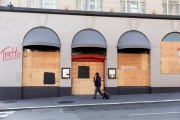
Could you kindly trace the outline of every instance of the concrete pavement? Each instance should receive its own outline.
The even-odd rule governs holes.
[[[136,104],[154,103],[173,102],[180,102],[180,93],[162,93],[160,94],[146,94],[128,95],[111,95],[111,98],[107,100],[108,99],[102,99],[102,97],[100,96],[96,97],[99,99],[92,99],[93,96],[69,96],[62,97],[46,98],[31,99],[19,100],[4,101],[0,101],[0,111],[9,111],[16,110],[35,109],[54,108],[74,107],[87,106],[109,105],[113,105]]]

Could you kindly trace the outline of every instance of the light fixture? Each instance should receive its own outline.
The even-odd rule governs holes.
[[[154,10],[156,9],[152,10],[152,14],[156,14],[156,10]]]
[[[110,12],[113,12],[114,10],[114,8],[112,6],[110,9]]]
[[[65,5],[65,10],[68,10],[68,5]]]

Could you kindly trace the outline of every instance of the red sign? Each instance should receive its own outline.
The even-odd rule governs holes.
[[[2,56],[2,58],[3,62],[7,60],[18,60],[16,59],[20,58],[21,54],[18,50],[18,48],[17,47],[13,47],[7,46],[9,47],[4,48],[0,53]]]

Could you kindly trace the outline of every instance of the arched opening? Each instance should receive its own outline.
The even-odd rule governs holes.
[[[119,94],[133,94],[150,93],[150,80],[149,55],[150,45],[149,41],[146,36],[141,33],[137,31],[128,31],[121,36],[118,42],[118,82]]]
[[[54,97],[58,97],[59,88],[60,84],[60,42],[59,38],[55,32],[48,28],[42,27],[38,27],[29,31],[24,38],[23,45],[23,71],[22,80],[23,92],[22,97],[23,99],[32,98]]]
[[[106,50],[107,46],[105,38],[99,32],[95,30],[89,29],[85,29],[87,30],[83,30],[76,34],[72,42],[72,94],[75,95],[89,95],[94,93],[94,86],[93,79],[96,72],[100,72],[99,73],[101,77],[101,89],[104,89],[105,79],[105,66],[106,54]]]
[[[166,74],[175,74],[180,73],[180,48],[179,50],[180,46],[180,33],[172,32],[174,33],[170,33],[164,37],[161,43],[161,49],[160,47],[161,51],[161,73]]]

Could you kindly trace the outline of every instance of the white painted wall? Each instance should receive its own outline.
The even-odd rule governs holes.
[[[180,74],[161,74],[160,67],[160,43],[164,36],[169,33],[174,31],[172,25],[172,20],[139,19],[121,18],[99,17],[89,18],[94,20],[87,24],[87,20],[86,16],[57,15],[36,14],[32,13],[0,12],[0,40],[1,42],[0,47],[0,51],[9,46],[11,47],[6,50],[7,52],[12,50],[12,47],[17,47],[18,52],[21,54],[20,58],[11,60],[7,60],[3,61],[3,53],[0,54],[0,67],[1,65],[0,74],[0,86],[21,86],[22,76],[22,45],[23,39],[27,32],[33,28],[40,26],[44,26],[49,28],[55,31],[59,37],[61,42],[61,55],[60,68],[67,67],[71,67],[71,45],[73,37],[81,30],[88,28],[94,29],[98,31],[105,37],[107,44],[107,68],[117,68],[117,44],[119,39],[122,34],[128,31],[132,30],[136,30],[141,32],[146,35],[150,42],[151,46],[151,57],[150,61],[151,65],[150,67],[151,71],[151,87],[175,87],[180,86]],[[61,87],[71,87],[71,79],[61,79],[60,84]],[[117,87],[117,79],[113,80],[107,79],[106,84],[107,87]],[[176,32],[180,32],[180,29],[177,29]],[[92,24],[92,26],[88,26]]]

